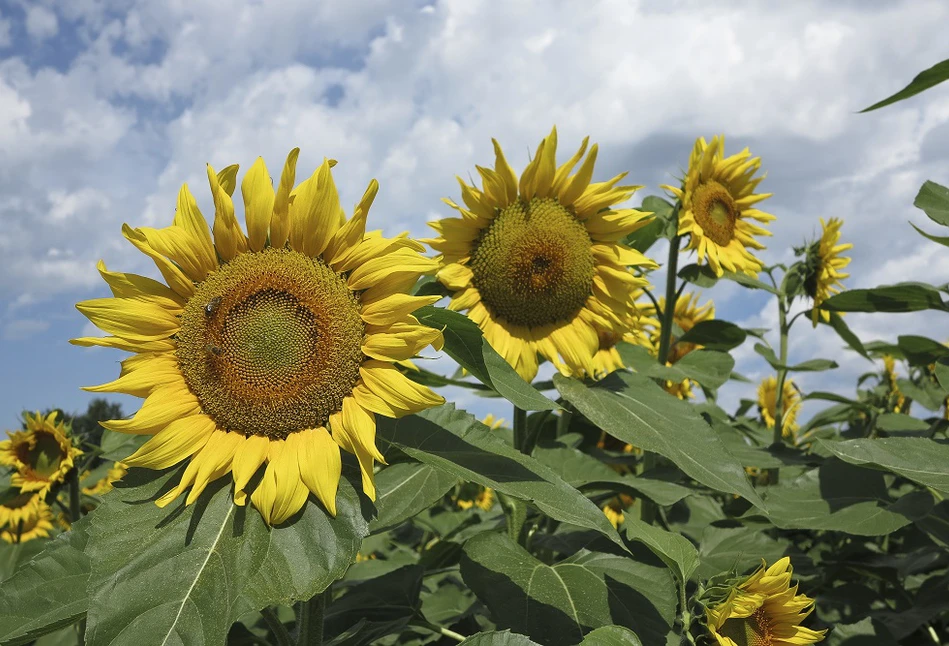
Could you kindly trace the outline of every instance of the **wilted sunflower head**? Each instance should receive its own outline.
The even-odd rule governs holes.
[[[840,271],[852,261],[841,253],[854,247],[851,243],[839,244],[840,231],[843,221],[837,218],[831,218],[825,222],[821,217],[822,233],[820,239],[806,246],[804,265],[804,288],[807,295],[813,299],[812,322],[815,327],[819,318],[825,321],[831,320],[829,312],[820,309],[820,305],[832,295],[840,292],[843,286],[841,281],[850,275]]]
[[[793,437],[798,429],[796,418],[801,405],[801,396],[796,386],[791,379],[785,379],[783,386],[782,408],[783,412],[782,437]],[[773,375],[769,375],[759,384],[757,402],[760,414],[768,428],[774,428],[776,421],[777,387],[777,378]]]
[[[759,250],[765,248],[753,236],[770,236],[770,232],[751,221],[766,223],[776,218],[772,215],[759,210],[754,206],[771,195],[754,193],[764,176],[754,177],[761,165],[760,158],[752,157],[747,148],[732,156],[724,157],[724,136],[714,136],[709,144],[703,137],[697,140],[691,155],[687,172],[681,186],[662,186],[680,201],[678,236],[689,235],[687,249],[696,250],[698,264],[708,263],[717,276],[721,276],[725,270],[755,276],[763,265],[748,249]]]
[[[797,594],[797,585],[791,586],[792,570],[789,557],[784,557],[769,568],[762,560],[762,566],[747,578],[734,582],[725,599],[707,606],[706,619],[708,629],[717,646],[804,646],[822,641],[826,631],[816,631],[800,626],[801,622],[812,612],[814,600],[802,594]]]
[[[312,492],[333,515],[341,467],[340,448],[356,455],[361,467],[364,493],[374,499],[373,463],[384,459],[375,444],[375,414],[397,417],[440,404],[444,399],[405,377],[394,364],[409,359],[431,344],[441,347],[441,332],[421,325],[411,312],[438,299],[406,294],[422,274],[435,272],[436,263],[420,254],[424,247],[402,235],[390,239],[366,230],[367,215],[379,186],[373,180],[348,220],[341,207],[331,171],[336,162],[326,159],[310,177],[295,187],[298,148],[287,157],[279,182],[274,183],[260,157],[241,181],[247,235],[237,222],[232,196],[237,186],[237,166],[207,173],[216,214],[210,229],[187,185],[180,190],[172,226],[163,229],[122,227],[126,239],[154,260],[167,284],[139,276],[100,270],[114,297],[87,301],[76,307],[111,337],[74,339],[74,344],[113,347],[137,353],[125,361],[119,379],[87,390],[125,393],[146,398],[142,408],[133,418],[102,423],[113,431],[152,435],[150,440],[124,462],[129,466],[163,469],[191,458],[179,484],[156,502],[163,507],[191,487],[186,503],[192,503],[211,481],[232,472],[235,503],[245,504],[252,477],[264,463],[266,467],[250,498],[268,523],[280,524],[299,510]]]
[[[535,378],[539,354],[551,361],[563,374],[595,374],[594,356],[599,351],[601,331],[621,331],[633,309],[632,293],[647,282],[630,271],[629,266],[656,267],[655,263],[619,241],[649,222],[651,214],[632,209],[615,209],[611,206],[629,199],[639,187],[617,185],[625,173],[601,183],[591,183],[598,148],[594,144],[576,172],[574,168],[588,150],[586,138],[575,156],[560,166],[556,165],[557,129],[541,142],[535,155],[518,179],[495,140],[495,168],[476,167],[483,183],[480,189],[459,179],[464,206],[444,200],[462,216],[430,223],[440,236],[427,242],[441,254],[438,278],[453,293],[449,309],[464,312],[481,327],[487,340],[527,381]]]
[[[82,451],[72,445],[69,430],[62,421],[57,421],[58,412],[54,411],[46,415],[37,412],[25,415],[25,430],[9,432],[9,440],[0,441],[0,464],[11,466],[16,470],[11,477],[11,484],[25,492],[38,492],[42,497],[55,485],[63,481],[68,473],[73,467],[75,458],[82,455]]]
[[[15,487],[11,487],[0,493],[0,539],[10,543],[24,542],[36,538],[47,537],[53,528],[51,511],[38,492],[20,492]]]

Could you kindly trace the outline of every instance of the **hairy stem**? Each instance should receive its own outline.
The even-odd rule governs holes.
[[[273,635],[278,646],[292,646],[292,641],[289,633],[284,625],[279,619],[275,610],[271,607],[265,607],[260,612],[270,631]]]
[[[325,607],[329,589],[327,589],[301,604],[298,617],[299,633],[297,642],[298,646],[320,646],[323,642],[324,616]]]
[[[787,374],[788,348],[788,338],[790,326],[787,321],[787,304],[783,295],[778,296],[780,342],[778,359],[781,366],[777,372],[777,378],[775,402],[773,445],[778,445],[783,442],[784,412],[784,386]],[[776,467],[768,470],[768,484],[778,484],[779,471]]]

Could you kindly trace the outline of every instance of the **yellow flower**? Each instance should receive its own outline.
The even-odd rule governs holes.
[[[133,352],[117,380],[87,390],[122,393],[146,398],[141,409],[133,418],[102,423],[111,430],[153,436],[124,462],[131,467],[164,469],[190,459],[180,483],[156,502],[164,507],[191,487],[185,503],[191,504],[212,480],[232,473],[235,503],[245,505],[251,479],[263,464],[267,466],[250,499],[268,524],[280,524],[302,508],[311,492],[334,516],[341,468],[340,448],[357,455],[365,494],[374,499],[373,461],[384,461],[375,444],[376,415],[398,417],[443,403],[444,399],[405,377],[394,364],[412,357],[428,345],[442,346],[441,332],[421,325],[411,312],[438,299],[406,294],[422,274],[435,272],[438,264],[420,254],[424,247],[403,234],[391,239],[365,229],[368,212],[379,186],[373,179],[350,219],[345,218],[331,173],[334,162],[326,159],[314,174],[294,188],[298,148],[289,154],[279,181],[273,184],[263,160],[258,158],[241,182],[247,236],[237,221],[231,196],[237,184],[237,166],[208,174],[216,214],[211,231],[186,184],[179,193],[173,225],[163,229],[122,227],[125,238],[155,261],[167,284],[138,276],[99,269],[115,297],[82,302],[76,307],[111,337],[74,339],[74,344],[112,347]]]
[[[791,379],[786,379],[783,385],[783,391],[782,406],[784,411],[782,429],[782,437],[794,437],[799,427],[795,421],[801,405],[801,398],[798,390]],[[772,375],[765,378],[758,387],[758,395],[757,402],[760,413],[768,428],[774,428],[776,421],[777,377]]]
[[[47,537],[53,528],[51,511],[38,493],[18,493],[11,487],[4,493],[0,495],[0,538],[9,543],[23,542],[36,538]]]
[[[604,514],[613,526],[618,529],[623,523],[625,519],[625,512],[635,501],[632,497],[626,494],[620,494],[607,501],[602,508]]]
[[[718,277],[726,270],[755,277],[763,265],[748,249],[765,249],[753,236],[771,236],[770,232],[751,221],[766,223],[776,218],[772,215],[759,210],[753,206],[767,198],[772,194],[755,194],[755,189],[764,177],[754,177],[761,164],[760,158],[752,157],[748,149],[729,157],[724,157],[724,136],[715,136],[709,144],[703,137],[697,140],[692,152],[687,173],[681,187],[665,186],[680,202],[678,235],[689,235],[688,250],[696,250],[698,264],[708,263]]]
[[[114,462],[104,477],[92,485],[87,487],[82,487],[82,493],[89,495],[102,495],[113,489],[113,483],[119,480],[126,475],[128,470],[126,465],[121,462]]]
[[[840,271],[851,262],[851,258],[840,256],[841,253],[854,247],[851,243],[838,244],[843,221],[837,218],[830,218],[826,223],[821,217],[822,233],[820,240],[812,246],[812,250],[808,255],[807,261],[808,267],[805,288],[813,300],[812,319],[815,328],[819,318],[826,322],[830,320],[829,312],[820,309],[820,305],[832,295],[840,292],[843,286],[841,281],[850,275]]]
[[[495,498],[494,491],[490,488],[472,484],[462,486],[454,501],[456,505],[459,509],[466,510],[476,507],[484,511],[490,511],[494,504]]]
[[[73,467],[75,458],[82,455],[82,451],[72,445],[68,430],[63,422],[56,422],[58,413],[54,411],[45,416],[38,412],[25,415],[26,430],[9,432],[9,440],[0,441],[0,465],[12,466],[16,470],[11,477],[11,484],[25,492],[38,492],[41,497],[45,496],[55,484],[62,482]]]
[[[691,380],[685,379],[680,382],[676,382],[667,380],[664,384],[663,387],[665,391],[681,400],[688,400],[694,398],[694,393],[692,389]]]
[[[799,625],[813,611],[813,599],[797,592],[797,586],[791,586],[792,569],[789,557],[784,557],[769,568],[762,560],[762,567],[733,588],[726,599],[719,604],[706,608],[706,620],[709,631],[718,646],[804,646],[822,641],[826,631],[815,631]]]
[[[698,323],[714,319],[715,315],[714,302],[710,300],[703,305],[699,305],[700,293],[684,293],[677,299],[673,315],[673,324],[681,329],[683,334],[689,331]],[[660,314],[652,304],[643,305],[643,315],[654,323],[649,327],[650,339],[654,354],[658,352],[661,328],[659,321]],[[670,348],[667,360],[671,365],[678,361],[687,354],[701,346],[689,342],[679,343],[677,335],[673,332],[670,341]],[[660,309],[665,309],[665,297],[660,297],[658,302]]]
[[[884,377],[888,388],[887,399],[887,406],[892,409],[892,412],[899,413],[904,412],[905,397],[900,390],[897,383],[897,377],[895,369],[895,358],[891,355],[883,354],[884,370]]]
[[[481,327],[489,343],[528,381],[536,377],[539,353],[565,374],[595,374],[594,358],[600,347],[600,335],[608,331],[622,337],[630,315],[634,313],[633,292],[648,282],[629,271],[629,266],[656,267],[650,259],[619,242],[628,234],[649,223],[651,214],[632,209],[614,209],[610,206],[627,200],[640,187],[616,185],[626,174],[621,174],[605,182],[590,183],[598,148],[594,145],[576,173],[571,173],[588,148],[586,138],[577,153],[563,165],[556,167],[556,128],[541,143],[519,180],[495,140],[495,169],[477,167],[483,183],[481,190],[459,179],[464,206],[444,200],[462,216],[429,223],[440,235],[428,243],[441,254],[438,278],[453,294],[449,309],[466,312]]]
[[[483,424],[494,430],[501,428],[505,422],[504,418],[495,418],[494,415],[489,413],[485,417],[482,421]]]

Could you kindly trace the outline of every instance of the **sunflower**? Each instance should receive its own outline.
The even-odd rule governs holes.
[[[908,411],[904,410],[905,404],[905,397],[898,386],[897,375],[895,369],[895,358],[891,355],[883,354],[884,372],[884,377],[887,389],[886,402],[886,406],[895,413],[900,413],[904,412],[908,414]]]
[[[632,506],[635,501],[632,497],[626,494],[619,494],[605,503],[602,508],[604,514],[616,530],[622,525],[625,520],[625,511]]]
[[[763,264],[748,249],[765,249],[753,236],[771,236],[770,232],[751,221],[766,223],[776,218],[753,207],[772,194],[754,193],[755,189],[764,177],[754,177],[761,164],[760,158],[752,157],[748,149],[729,157],[724,157],[724,136],[715,136],[709,144],[703,137],[697,140],[691,155],[687,172],[681,187],[662,186],[680,201],[678,236],[690,235],[686,250],[696,250],[699,265],[708,263],[717,276],[723,275],[724,270],[756,276]]]
[[[627,317],[626,323],[620,333],[608,329],[599,331],[599,347],[593,357],[594,373],[590,376],[595,379],[599,379],[614,371],[625,368],[622,358],[616,346],[619,342],[623,342],[644,347],[655,355],[655,348],[649,330],[659,325],[658,321],[647,316],[642,311]],[[587,375],[580,373],[574,376],[582,377]]]
[[[82,455],[82,451],[72,445],[68,429],[62,421],[56,422],[58,413],[54,411],[45,416],[38,412],[24,415],[26,430],[9,432],[9,440],[0,441],[0,465],[12,466],[16,471],[11,476],[11,484],[25,492],[38,492],[41,497],[46,495],[54,485],[64,481],[66,476],[73,467],[75,458]]]
[[[769,568],[763,562],[759,569],[739,583],[733,586],[728,595],[722,602],[708,607],[706,611],[706,620],[709,631],[718,646],[802,646],[822,641],[826,630],[815,631],[799,625],[812,612],[814,600],[802,594],[797,594],[797,586],[791,586],[792,569],[789,557],[784,557]]]
[[[791,379],[786,379],[783,385],[783,391],[782,406],[784,410],[782,428],[782,437],[794,437],[799,427],[795,421],[801,405],[801,399],[799,391]],[[774,428],[776,421],[777,380],[776,376],[772,375],[765,378],[760,384],[758,388],[757,402],[760,413],[768,428]]]
[[[670,364],[674,364],[687,354],[702,347],[696,344],[688,342],[678,342],[679,335],[674,332],[677,327],[684,334],[689,331],[698,323],[714,319],[715,315],[714,302],[710,300],[703,305],[699,305],[700,293],[684,293],[677,299],[673,313],[673,331],[670,341],[669,355],[666,359]],[[654,354],[658,352],[661,329],[658,319],[660,315],[651,304],[643,305],[643,314],[653,323],[649,327],[650,341]],[[665,297],[660,297],[658,302],[660,310],[665,310]]]
[[[121,462],[114,462],[107,472],[105,476],[96,482],[89,486],[82,488],[82,493],[89,495],[102,495],[110,491],[113,487],[114,482],[121,480],[127,473],[127,465]]]
[[[53,528],[51,511],[38,493],[29,493],[17,492],[13,487],[0,495],[0,538],[9,543],[23,542],[36,538],[47,537]]]
[[[232,472],[235,504],[245,504],[251,479],[263,464],[267,465],[250,498],[268,524],[280,524],[302,508],[311,492],[333,516],[341,466],[340,448],[356,455],[361,468],[363,491],[374,500],[373,461],[384,461],[375,444],[376,415],[398,417],[443,403],[442,397],[406,378],[394,363],[411,358],[428,345],[442,346],[441,332],[421,325],[411,312],[438,299],[434,296],[414,297],[406,293],[422,274],[435,273],[436,262],[419,254],[424,248],[403,234],[391,239],[365,229],[368,212],[379,186],[373,179],[350,219],[345,218],[330,171],[335,162],[326,159],[313,175],[294,188],[298,148],[289,154],[275,192],[264,161],[258,158],[241,182],[248,235],[239,226],[231,196],[236,186],[236,165],[217,173],[207,167],[216,216],[211,231],[186,184],[179,193],[173,225],[163,229],[122,227],[125,238],[155,261],[167,284],[135,275],[99,270],[115,297],[82,302],[76,307],[111,337],[74,339],[74,344],[106,346],[131,351],[117,380],[87,390],[124,393],[146,398],[141,409],[133,418],[102,423],[109,430],[152,436],[138,451],[123,461],[127,466],[164,469],[189,460],[178,485],[156,501],[164,507],[191,487],[185,503],[191,504],[211,481]]]
[[[854,247],[851,243],[838,244],[843,221],[837,218],[830,218],[826,223],[821,217],[822,233],[819,241],[811,245],[806,258],[807,272],[805,280],[805,291],[813,299],[812,318],[813,325],[816,327],[819,318],[828,323],[830,319],[829,312],[820,309],[820,305],[832,295],[840,292],[843,286],[841,281],[850,275],[840,271],[851,262],[851,258],[840,256],[841,253]]]
[[[694,398],[694,393],[692,387],[692,380],[688,379],[685,379],[680,382],[668,380],[664,382],[663,387],[665,391],[681,400],[685,401]]]
[[[504,426],[505,422],[505,418],[495,418],[494,414],[488,413],[481,422],[492,430],[496,430]]]
[[[462,510],[466,510],[476,507],[486,512],[491,510],[494,504],[495,498],[494,492],[491,488],[478,485],[467,485],[462,487],[461,492],[456,496],[454,501],[456,506]]]
[[[651,214],[632,209],[611,209],[611,205],[628,200],[639,187],[618,185],[625,173],[604,182],[590,183],[598,148],[594,144],[576,173],[570,174],[587,150],[586,138],[575,155],[562,165],[556,167],[556,128],[542,142],[519,179],[494,140],[495,169],[477,167],[483,183],[481,190],[459,179],[464,207],[446,198],[445,202],[462,215],[430,223],[440,236],[427,242],[440,253],[438,278],[452,293],[449,309],[464,312],[481,327],[488,342],[529,382],[537,375],[539,353],[565,374],[595,374],[594,360],[604,332],[623,336],[629,316],[634,313],[633,292],[648,282],[630,272],[629,266],[656,267],[654,262],[620,242],[625,236],[649,223]]]

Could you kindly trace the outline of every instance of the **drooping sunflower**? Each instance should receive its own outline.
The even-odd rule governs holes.
[[[600,347],[600,335],[607,331],[622,337],[629,316],[634,313],[633,292],[647,282],[630,271],[629,266],[656,267],[650,259],[619,242],[627,235],[650,222],[651,214],[632,209],[612,209],[612,205],[628,200],[639,187],[618,185],[625,173],[604,182],[590,183],[598,150],[594,144],[576,173],[572,171],[587,151],[588,139],[584,140],[577,153],[561,166],[556,166],[557,133],[555,128],[542,142],[519,179],[494,140],[495,169],[476,167],[483,181],[480,189],[459,180],[464,207],[448,199],[444,201],[462,215],[430,223],[440,236],[427,242],[441,254],[438,279],[453,293],[449,309],[466,312],[481,327],[489,343],[528,381],[536,377],[539,354],[552,362],[564,374],[595,374],[594,358]]]
[[[789,557],[784,557],[768,568],[763,561],[761,567],[731,589],[726,599],[717,604],[710,605],[706,610],[706,619],[708,630],[718,646],[804,646],[822,641],[826,631],[817,631],[801,626],[801,622],[812,612],[814,600],[802,594],[797,594],[797,585],[791,586],[792,569]]]
[[[795,421],[801,406],[801,397],[799,391],[791,379],[785,379],[782,390],[783,390],[782,404],[783,410],[782,437],[794,437],[799,427]],[[774,428],[776,422],[777,378],[773,374],[763,380],[758,387],[757,400],[759,411],[768,428]]]
[[[832,295],[840,292],[843,285],[841,281],[850,275],[840,271],[851,262],[850,258],[842,256],[841,253],[854,247],[852,243],[838,244],[843,221],[837,218],[831,218],[826,222],[821,217],[822,233],[820,239],[809,248],[806,260],[807,271],[805,281],[805,291],[813,299],[812,322],[816,328],[819,318],[827,323],[831,319],[828,311],[820,309],[820,305]]]
[[[24,492],[38,492],[40,496],[45,496],[53,486],[63,481],[74,465],[74,459],[84,453],[78,448],[73,446],[68,427],[61,421],[57,422],[58,413],[54,411],[45,416],[39,412],[24,415],[26,430],[9,432],[9,439],[0,442],[0,465],[12,466],[16,470],[11,476],[11,484]]]
[[[37,538],[47,537],[53,528],[51,510],[42,499],[41,495],[35,492],[21,493],[12,487],[0,494],[0,538],[9,543],[23,542]]]
[[[753,236],[771,236],[770,232],[752,221],[767,223],[776,217],[761,211],[754,206],[772,195],[754,192],[764,176],[754,177],[761,165],[760,157],[752,157],[748,149],[728,157],[724,157],[724,136],[714,136],[709,144],[703,137],[697,140],[690,157],[688,170],[681,186],[662,186],[680,201],[678,236],[690,236],[686,250],[696,250],[698,265],[708,263],[717,276],[723,275],[724,270],[756,276],[763,264],[749,249],[759,250],[766,248]]]
[[[236,186],[236,165],[217,173],[207,167],[216,216],[211,231],[186,184],[180,190],[173,225],[163,229],[122,227],[125,238],[155,261],[167,284],[135,275],[99,270],[115,297],[82,302],[76,307],[111,337],[74,339],[78,345],[98,345],[132,351],[117,380],[88,390],[129,394],[146,398],[141,409],[133,418],[102,423],[111,430],[153,436],[124,462],[131,467],[163,469],[190,459],[179,484],[156,502],[164,507],[191,486],[186,503],[191,504],[211,481],[232,472],[235,503],[245,505],[251,479],[263,464],[267,466],[250,498],[268,524],[280,524],[300,509],[311,492],[334,515],[341,468],[340,448],[356,455],[362,471],[363,491],[374,499],[373,462],[384,460],[375,444],[376,414],[397,418],[444,402],[440,396],[406,378],[393,363],[411,358],[431,343],[440,348],[441,332],[420,325],[411,312],[438,299],[406,294],[421,275],[435,272],[436,262],[421,255],[422,245],[401,235],[391,239],[365,230],[368,211],[379,187],[373,179],[348,221],[341,207],[328,160],[294,189],[298,148],[288,156],[275,192],[264,161],[259,157],[241,183],[248,235],[239,226],[231,196]]]

